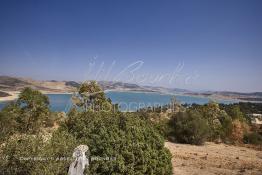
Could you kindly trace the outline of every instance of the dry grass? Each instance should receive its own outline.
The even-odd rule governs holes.
[[[198,146],[183,144],[177,144],[169,142],[166,142],[165,145],[171,152],[173,156],[172,162],[174,170],[173,169],[174,174],[179,175],[191,175],[196,174],[219,175],[217,174],[230,175],[246,174],[253,175],[262,175],[262,152],[250,148],[220,144],[211,143],[209,142],[202,146]]]

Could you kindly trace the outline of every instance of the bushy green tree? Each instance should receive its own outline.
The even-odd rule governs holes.
[[[200,145],[204,143],[208,137],[209,133],[209,129],[207,120],[203,118],[202,117],[199,113],[195,111],[188,110],[185,112],[180,112],[174,115],[172,123],[174,128],[173,134],[177,142],[184,143]]]
[[[48,118],[50,114],[49,107],[49,101],[47,96],[36,90],[34,90],[30,88],[25,88],[20,94],[17,103],[21,108],[21,112],[18,117],[17,120],[20,124],[21,130],[21,132],[34,133],[38,132],[40,128],[44,126],[45,122],[44,121]]]
[[[229,114],[232,118],[234,120],[239,119],[237,120],[243,121],[245,117],[244,116],[244,115],[241,111],[239,106],[233,106],[231,110],[228,112]]]
[[[236,103],[234,104],[220,104],[220,108],[226,111],[226,112],[232,119],[233,120],[237,120],[244,121],[246,120],[246,116],[244,115],[252,113],[260,109],[262,105],[260,105],[249,103]]]
[[[20,94],[17,100],[8,104],[6,107],[4,107],[0,113],[0,142],[4,141],[12,135],[18,133],[16,134],[26,133],[31,134],[35,134],[39,132],[42,127],[50,126],[50,122],[56,117],[53,113],[51,118],[51,113],[49,109],[49,102],[48,97],[44,95],[40,92],[29,88],[25,88]]]
[[[190,108],[191,109],[199,113],[202,117],[208,121],[208,124],[210,128],[210,133],[208,138],[211,142],[220,138],[225,139],[225,137],[229,135],[231,131],[232,127],[232,120],[231,118],[224,110],[220,109],[219,105],[218,104],[213,102],[209,102],[208,104],[202,105],[195,105]]]
[[[88,145],[90,149],[90,155],[104,158],[108,158],[112,160],[91,161],[89,169],[89,173],[94,174],[167,174],[171,174],[172,170],[171,161],[171,156],[168,150],[164,146],[164,140],[154,128],[154,127],[144,120],[143,120],[134,113],[120,113],[104,112],[93,112],[79,113],[76,115],[69,115],[67,122],[59,129],[65,130],[71,134],[82,144]]]

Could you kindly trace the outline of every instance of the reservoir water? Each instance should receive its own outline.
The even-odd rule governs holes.
[[[118,103],[122,111],[134,111],[140,108],[152,106],[157,106],[164,105],[170,103],[170,101],[174,96],[174,95],[166,94],[155,93],[135,92],[126,92],[108,91],[110,92],[106,92],[106,96],[111,99],[113,103]],[[72,106],[71,98],[72,94],[48,94],[48,95],[50,102],[50,107],[52,111],[62,111],[67,112]],[[187,103],[188,104],[194,104],[192,103],[200,104],[204,104],[209,103],[210,99],[206,97],[200,97],[181,95],[175,95],[175,96],[178,101],[183,104]],[[235,100],[215,100],[217,102],[226,104],[239,102]],[[0,109],[1,109],[9,102],[0,102]]]

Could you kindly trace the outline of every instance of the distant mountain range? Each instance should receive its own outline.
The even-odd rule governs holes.
[[[99,85],[101,86],[103,90],[129,91],[149,92],[153,92],[173,94],[180,94],[194,96],[203,96],[213,98],[224,98],[237,99],[247,101],[262,101],[262,92],[245,93],[237,92],[220,91],[216,91],[196,92],[184,89],[172,88],[159,87],[147,86],[141,86],[136,84],[119,82],[107,81],[98,81]],[[5,76],[0,76],[0,98],[2,95],[6,96],[8,92],[13,91],[20,91],[26,87],[30,87],[41,91],[45,93],[71,93],[76,91],[79,86],[80,86],[81,82],[73,81],[65,81],[47,80],[45,81],[35,80],[28,78],[24,78]]]
[[[22,78],[6,76],[0,76],[0,90],[3,91],[21,91],[23,88],[28,87],[32,87],[32,88],[46,92],[68,93],[73,92],[79,87],[82,82],[72,81],[58,81],[54,80],[40,81],[27,78]],[[101,86],[103,90],[136,91],[149,92],[170,93],[179,93],[190,92],[190,91],[182,89],[178,89],[174,88],[175,89],[161,87],[141,86],[136,84],[119,82],[107,81],[98,81],[99,85]]]

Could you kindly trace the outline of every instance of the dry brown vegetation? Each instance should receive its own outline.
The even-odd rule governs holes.
[[[257,150],[244,147],[234,146],[233,145],[217,144],[211,142],[207,142],[202,146],[198,146],[186,144],[181,144],[166,142],[165,145],[170,151],[172,155],[173,173],[176,175],[189,175],[198,174],[213,175],[217,174],[230,175],[246,174],[253,175],[262,175],[262,152]]]

